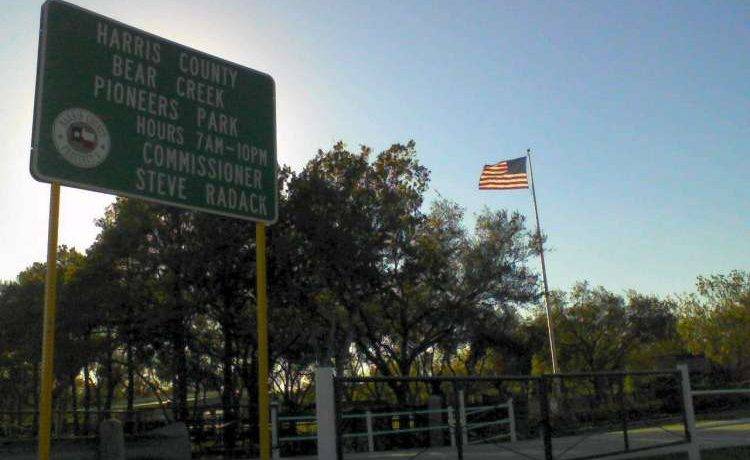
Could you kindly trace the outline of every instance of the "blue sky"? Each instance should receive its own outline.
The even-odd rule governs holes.
[[[478,192],[477,181],[482,164],[522,155],[526,148],[532,148],[543,229],[549,236],[548,268],[552,287],[566,289],[580,279],[618,291],[631,288],[660,295],[691,290],[698,274],[750,268],[750,193],[747,188],[750,164],[750,2],[497,2],[306,2],[82,0],[75,3],[156,34],[271,74],[277,82],[279,160],[296,168],[339,138],[353,147],[364,144],[380,150],[395,142],[415,139],[423,163],[432,170],[433,189],[467,208],[467,226],[482,207],[517,209],[533,218],[530,196],[524,191]],[[48,186],[32,181],[28,167],[40,2],[5,0],[0,20],[3,39],[0,47],[3,153],[0,157],[0,241],[0,279],[9,279],[33,261],[45,259]],[[84,250],[97,234],[93,222],[112,198],[102,194],[64,189],[60,241]]]

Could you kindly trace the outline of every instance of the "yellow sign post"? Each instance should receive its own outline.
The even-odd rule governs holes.
[[[52,393],[54,377],[53,366],[56,312],[57,262],[57,252],[60,186],[56,183],[51,183],[48,240],[47,269],[45,284],[45,296],[42,347],[42,380],[41,384],[38,453],[39,460],[49,460],[51,443]],[[260,460],[271,460],[269,377],[267,293],[266,248],[266,225],[259,221],[256,225],[256,265],[258,362]]]
[[[54,350],[56,311],[57,265],[57,252],[60,192],[60,184],[52,182],[51,187],[48,231],[47,270],[45,282],[45,293],[43,323],[40,405],[40,411],[38,437],[38,459],[43,460],[50,460],[51,435],[52,393],[54,378]]]
[[[270,460],[271,446],[269,419],[270,412],[269,389],[269,369],[267,315],[266,268],[266,235],[264,222],[257,222],[256,227],[256,260],[257,270],[256,274],[257,298],[257,325],[258,347],[258,378],[259,400],[259,428],[260,460]]]

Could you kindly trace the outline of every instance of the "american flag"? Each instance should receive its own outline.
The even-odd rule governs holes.
[[[528,188],[528,179],[526,171],[526,156],[518,158],[504,161],[491,165],[485,165],[479,180],[479,190],[485,190],[518,189]]]

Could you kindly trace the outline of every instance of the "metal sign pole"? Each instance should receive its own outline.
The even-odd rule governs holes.
[[[54,365],[53,367],[56,312],[57,264],[57,252],[59,213],[60,184],[52,182],[50,190],[50,202],[48,232],[47,265],[47,270],[45,282],[45,293],[42,346],[41,381],[38,438],[38,460],[50,460],[51,432],[52,396],[54,377]]]
[[[256,257],[257,271],[256,275],[257,293],[257,324],[258,346],[258,381],[259,403],[259,428],[260,460],[270,460],[271,449],[271,443],[269,425],[269,413],[270,409],[269,392],[269,365],[268,346],[266,272],[266,238],[265,223],[257,222],[256,227]]]

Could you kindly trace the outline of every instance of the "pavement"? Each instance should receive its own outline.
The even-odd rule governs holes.
[[[661,447],[656,446],[684,441],[684,427],[680,424],[629,430],[629,449],[647,449],[623,454],[606,455],[608,459],[619,460],[645,458],[656,455],[686,451],[688,445],[684,444]],[[623,432],[610,432],[601,434],[573,436],[553,438],[553,453],[555,460],[572,460],[583,457],[591,457],[624,450]],[[519,459],[544,460],[544,447],[542,441],[534,439],[515,442],[487,443],[464,447],[464,460],[515,460]],[[750,420],[727,422],[711,421],[698,423],[698,438],[702,450],[736,446],[750,446]],[[368,453],[344,453],[344,460],[458,460],[458,454],[455,448],[443,447],[418,450],[385,451]],[[303,457],[288,457],[297,460],[318,460],[314,455]]]

